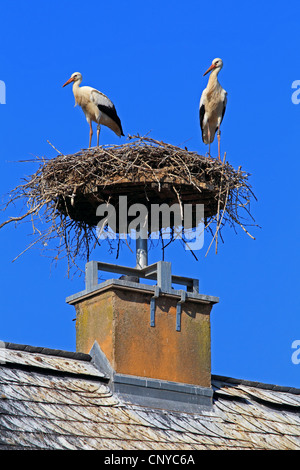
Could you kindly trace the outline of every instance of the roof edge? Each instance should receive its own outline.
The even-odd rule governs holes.
[[[85,353],[56,349],[20,344],[9,342],[1,341],[2,347],[12,350],[21,351],[32,353],[37,353],[46,355],[50,355],[60,357],[91,362],[92,359],[90,355]]]
[[[31,353],[35,353],[60,357],[78,360],[88,362],[92,362],[92,356],[86,353],[55,349],[29,345],[10,342],[0,341],[1,346],[7,349]],[[263,389],[300,395],[300,388],[271,384],[255,381],[251,381],[244,379],[240,379],[214,374],[212,374],[211,379],[212,381],[220,381],[228,384],[237,385],[243,385]]]
[[[235,378],[212,374],[211,381],[219,381],[230,384],[235,385],[243,385],[256,388],[275,391],[295,394],[300,395],[300,388],[271,384],[255,381],[251,381],[244,379],[237,379]]]

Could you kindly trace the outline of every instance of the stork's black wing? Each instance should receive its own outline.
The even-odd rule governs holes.
[[[98,109],[105,114],[110,118],[117,124],[121,131],[121,135],[123,135],[124,136],[120,119],[117,113],[114,104],[113,106],[109,106],[102,104],[97,104]]]
[[[199,107],[199,112],[200,126],[202,133],[202,140],[203,138],[203,124],[205,113],[205,105],[206,93],[206,89],[204,89],[201,96]]]
[[[121,122],[114,105],[110,99],[107,96],[95,89],[93,89],[91,93],[91,99],[97,106],[99,110],[105,114],[115,122],[118,126],[121,132],[121,135],[125,135],[123,133]]]
[[[227,103],[227,94],[226,92],[225,97],[223,103],[223,109],[221,122],[222,122],[225,114]]]
[[[202,131],[203,129],[203,121],[205,112],[205,108],[204,104],[200,104],[199,113],[200,125]]]

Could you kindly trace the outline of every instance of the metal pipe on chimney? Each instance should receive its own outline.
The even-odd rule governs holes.
[[[148,240],[137,236],[136,241],[136,266],[138,269],[142,269],[148,265]]]
[[[147,266],[148,264],[148,230],[147,225],[145,219],[145,223],[141,226],[140,224],[138,227],[136,233],[136,268],[141,269]]]

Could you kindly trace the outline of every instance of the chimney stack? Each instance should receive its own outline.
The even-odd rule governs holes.
[[[218,302],[218,298],[199,294],[198,281],[194,279],[171,275],[171,263],[162,261],[143,268],[131,268],[93,261],[86,264],[86,286],[85,290],[67,298],[67,302],[76,308],[76,351],[91,354],[94,362],[108,376],[112,390],[133,403],[167,409],[186,411],[194,411],[211,406],[212,395],[211,378],[210,314],[213,305]],[[113,272],[122,276],[117,279],[111,279],[98,284],[98,270]],[[155,280],[157,284],[151,285],[141,283],[142,278]],[[175,289],[172,285],[185,286],[185,289]]]

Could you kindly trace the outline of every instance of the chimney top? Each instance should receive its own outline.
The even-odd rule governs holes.
[[[76,307],[76,350],[82,352],[91,354],[96,365],[109,376],[112,390],[131,402],[142,405],[190,412],[211,406],[212,399],[211,378],[210,325],[210,314],[212,306],[220,300],[216,297],[199,294],[199,282],[195,279],[172,275],[170,263],[161,261],[141,269],[90,261],[86,266],[86,290],[66,298],[67,303]],[[123,276],[98,283],[98,270],[111,272]],[[141,278],[156,280],[154,285],[140,283]],[[172,285],[183,286],[187,289],[174,289]]]

